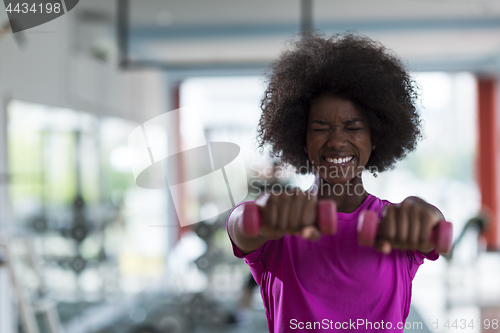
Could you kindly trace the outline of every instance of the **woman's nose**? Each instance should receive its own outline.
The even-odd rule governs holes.
[[[330,129],[330,132],[328,140],[328,147],[330,147],[337,150],[343,148],[347,145],[346,133],[344,133],[344,131],[337,129]]]

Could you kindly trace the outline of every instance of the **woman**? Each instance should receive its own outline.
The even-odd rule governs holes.
[[[262,104],[262,114],[258,128],[260,148],[268,144],[273,155],[281,158],[281,162],[296,167],[299,173],[315,173],[315,182],[309,191],[294,190],[266,193],[257,199],[264,223],[257,238],[244,235],[242,224],[243,203],[234,209],[228,217],[227,228],[236,256],[245,259],[261,289],[270,332],[313,331],[340,329],[370,332],[389,329],[402,333],[409,310],[411,297],[411,283],[424,257],[435,261],[438,257],[429,241],[430,230],[444,217],[434,206],[416,197],[409,197],[399,204],[393,204],[369,194],[364,189],[361,174],[365,169],[375,175],[391,168],[409,152],[415,149],[417,140],[421,138],[420,119],[415,106],[417,95],[415,85],[399,60],[381,45],[365,37],[349,34],[327,38],[318,34],[311,34],[283,53],[273,67]],[[375,248],[360,247],[357,243],[357,222],[360,212],[368,209],[376,211],[381,219]],[[336,202],[338,214],[338,229],[336,235],[322,235],[316,224],[316,207],[318,199],[330,199]]]

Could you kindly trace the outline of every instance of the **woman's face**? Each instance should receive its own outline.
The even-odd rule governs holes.
[[[325,180],[330,183],[345,183],[360,174],[369,159],[372,150],[371,135],[367,120],[351,101],[340,97],[322,96],[313,101],[309,113],[306,138],[308,158]]]

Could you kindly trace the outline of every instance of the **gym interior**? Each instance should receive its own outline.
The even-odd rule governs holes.
[[[422,322],[422,326],[404,328],[406,332],[500,332],[499,156],[498,76],[500,71],[500,2],[492,0],[265,0],[243,1],[81,0],[64,6],[62,14],[49,21],[17,32],[6,10],[0,9],[0,333],[97,333],[268,332],[268,328],[261,293],[244,261],[235,257],[225,228],[229,211],[239,202],[252,200],[277,183],[308,189],[315,176],[295,174],[293,168],[280,166],[267,149],[259,151],[255,140],[269,68],[292,39],[300,39],[305,32],[315,29],[327,35],[353,31],[378,41],[400,57],[419,87],[419,108],[425,133],[416,150],[392,169],[375,177],[366,172],[362,177],[367,191],[392,202],[400,202],[409,195],[418,196],[440,208],[447,220],[453,222],[453,246],[451,252],[435,261],[425,261],[413,282],[411,307],[407,322]],[[46,3],[65,4],[59,0]]]

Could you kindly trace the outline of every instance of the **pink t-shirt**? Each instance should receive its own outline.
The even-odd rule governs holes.
[[[412,282],[418,268],[425,258],[436,260],[439,256],[433,252],[427,257],[416,251],[393,250],[390,255],[384,255],[371,248],[358,246],[356,229],[359,213],[364,210],[372,210],[378,212],[380,217],[383,207],[392,203],[370,195],[353,213],[338,213],[338,229],[335,235],[324,235],[316,242],[305,240],[295,235],[287,235],[278,240],[268,241],[260,248],[245,255],[232,243],[234,255],[239,258],[244,258],[261,290],[270,332],[307,332],[336,330],[364,332],[375,332],[389,329],[393,332],[403,332],[404,324],[410,309]]]

